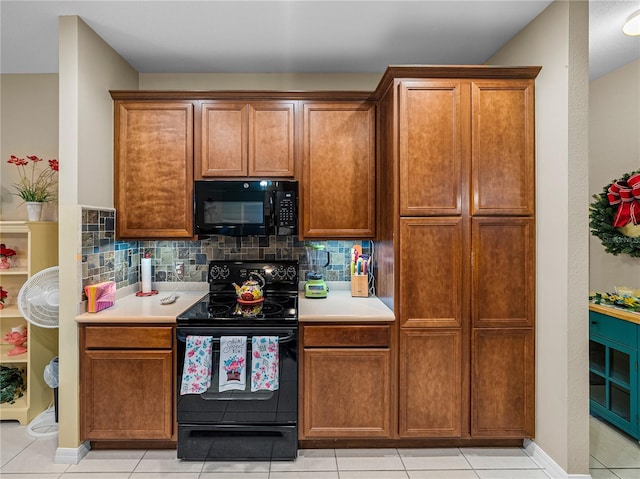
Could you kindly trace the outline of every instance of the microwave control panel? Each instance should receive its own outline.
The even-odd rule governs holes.
[[[295,195],[293,192],[287,191],[278,191],[276,194],[276,227],[292,227],[296,225],[297,217]]]

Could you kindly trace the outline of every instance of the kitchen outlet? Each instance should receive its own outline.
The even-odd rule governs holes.
[[[178,277],[181,278],[184,276],[184,263],[180,262],[176,262],[178,263],[175,263],[175,272]]]

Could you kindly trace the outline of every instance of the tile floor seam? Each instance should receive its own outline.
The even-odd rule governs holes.
[[[407,467],[403,459],[403,457],[401,453],[400,455],[400,450],[397,448],[395,448],[396,453],[399,457],[402,465],[404,469],[403,469],[407,474],[408,476],[408,472]]]
[[[459,448],[456,448],[471,469],[472,470],[474,470],[474,467],[464,453],[462,449],[463,448],[457,447]],[[477,473],[475,475],[479,477]]]
[[[148,452],[149,450],[147,449],[141,456],[138,460],[137,462],[130,472],[129,471],[128,479],[131,479],[133,474],[138,466],[139,466],[142,460]]]

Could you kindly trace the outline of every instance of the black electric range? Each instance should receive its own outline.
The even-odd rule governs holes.
[[[248,326],[252,324],[264,326],[279,324],[286,325],[297,324],[298,316],[298,261],[261,262],[257,261],[235,262],[216,260],[210,262],[208,271],[209,293],[177,317],[177,325],[228,326]],[[262,302],[251,304],[239,302],[234,284],[241,285],[249,279],[259,277],[264,280],[263,293],[265,298]]]
[[[188,460],[294,460],[297,454],[298,378],[298,261],[263,262],[210,261],[208,272],[209,293],[177,317],[176,337],[177,385],[178,458]],[[228,391],[219,386],[218,366],[222,364],[221,337],[246,337],[248,346],[255,337],[277,337],[279,386],[276,390],[252,392],[248,375],[245,389]],[[212,368],[210,387],[200,394],[185,394],[180,391],[189,336],[211,337],[213,343],[211,356]],[[239,302],[233,282],[239,285],[258,277],[263,286],[264,301],[249,304]],[[247,345],[247,374],[251,374],[251,353]]]

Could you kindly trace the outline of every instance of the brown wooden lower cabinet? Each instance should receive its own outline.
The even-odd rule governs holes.
[[[462,372],[461,329],[415,328],[401,328],[399,344],[400,355],[399,396],[399,437],[461,437],[463,419],[466,414],[463,410],[463,390],[465,383]]]
[[[172,348],[173,326],[158,325],[141,327],[131,326],[81,326],[80,388],[81,426],[81,440],[171,440],[174,433],[174,365]]]
[[[534,330],[530,328],[478,328],[472,332],[471,417],[471,437],[533,437],[535,425],[534,410],[535,397]]]
[[[300,387],[302,398],[300,412],[299,439],[358,438],[392,438],[391,401],[391,385],[392,381],[390,345],[390,329],[388,325],[363,326],[303,326],[303,349]],[[304,338],[309,337],[308,343]]]

